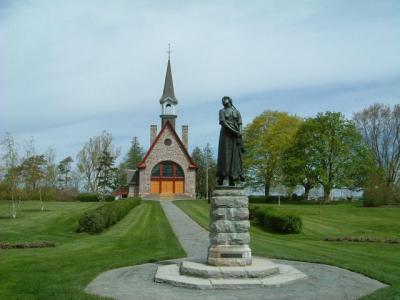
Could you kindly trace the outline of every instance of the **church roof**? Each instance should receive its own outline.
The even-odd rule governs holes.
[[[154,140],[146,154],[143,159],[138,165],[137,167],[141,169],[142,169],[146,167],[146,161],[148,157],[152,151],[154,147],[158,142],[164,131],[168,128],[170,129],[175,138],[183,152],[186,157],[190,163],[189,168],[196,169],[198,167],[189,154],[186,148],[181,140],[177,134],[174,128],[168,120],[165,124],[157,136]]]
[[[168,57],[168,62],[165,80],[163,93],[161,98],[160,101],[161,104],[165,102],[168,99],[174,103],[172,104],[177,104],[178,102],[175,96],[173,83],[171,67],[170,60]]]

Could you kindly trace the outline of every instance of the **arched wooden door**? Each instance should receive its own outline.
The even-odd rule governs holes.
[[[150,189],[152,194],[168,195],[179,194],[184,193],[184,173],[181,167],[177,164],[171,161],[162,161],[153,168],[151,174],[151,185]]]

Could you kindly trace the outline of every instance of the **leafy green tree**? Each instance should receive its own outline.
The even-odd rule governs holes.
[[[264,187],[265,195],[268,196],[272,185],[283,182],[283,169],[282,158],[283,154],[291,145],[297,130],[302,121],[301,119],[295,116],[291,116],[284,112],[270,111],[265,111],[254,119],[250,124],[245,127],[243,137],[245,147],[244,164],[248,184],[253,187]]]
[[[310,190],[318,185],[319,185],[318,176],[312,156],[308,154],[310,142],[308,139],[308,126],[310,125],[311,119],[307,119],[303,124],[301,124],[295,136],[292,144],[283,154],[282,166],[284,177],[284,184],[290,186],[302,185],[304,188],[304,199],[308,201]]]
[[[37,190],[39,193],[39,198],[41,205],[41,210],[44,211],[44,206],[42,194],[42,190],[44,182],[46,175],[46,170],[47,162],[44,155],[33,155],[24,159],[21,165],[21,173],[25,183],[25,187],[30,190],[32,196]]]
[[[207,197],[207,190],[208,192],[208,196],[210,196],[215,187],[216,181],[216,166],[217,164],[211,147],[208,143],[203,149],[195,147],[192,153],[192,157],[198,167],[196,175],[196,192],[198,197]]]
[[[293,147],[296,147],[294,151],[292,162],[293,162],[299,179],[308,180],[313,184],[317,181],[324,189],[324,200],[329,200],[330,195],[332,188],[354,188],[357,186],[361,186],[371,165],[370,154],[363,141],[354,124],[348,120],[340,113],[330,112],[316,114],[318,115],[314,118],[308,119],[300,128]]]

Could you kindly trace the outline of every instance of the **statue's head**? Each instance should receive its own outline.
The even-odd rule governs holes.
[[[224,96],[222,99],[222,103],[224,107],[231,105],[230,106],[232,105],[232,99],[228,96]]]

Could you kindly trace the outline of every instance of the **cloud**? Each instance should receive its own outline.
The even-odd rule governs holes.
[[[84,141],[105,129],[115,135],[118,143],[126,150],[133,135],[138,135],[143,144],[148,145],[148,124],[159,123],[159,104],[166,67],[166,45],[172,43],[172,68],[178,101],[178,121],[191,127],[190,144],[203,146],[207,142],[216,143],[219,129],[215,115],[219,108],[221,96],[227,94],[233,97],[247,122],[264,109],[273,108],[305,116],[329,109],[345,112],[349,116],[355,111],[375,101],[398,103],[400,96],[398,85],[400,62],[398,55],[400,51],[400,5],[398,1],[278,1],[254,1],[251,5],[242,1],[89,1],[37,1],[0,1],[0,133],[11,131],[21,140],[34,135],[40,149],[50,146],[57,148],[58,156],[74,155]]]

